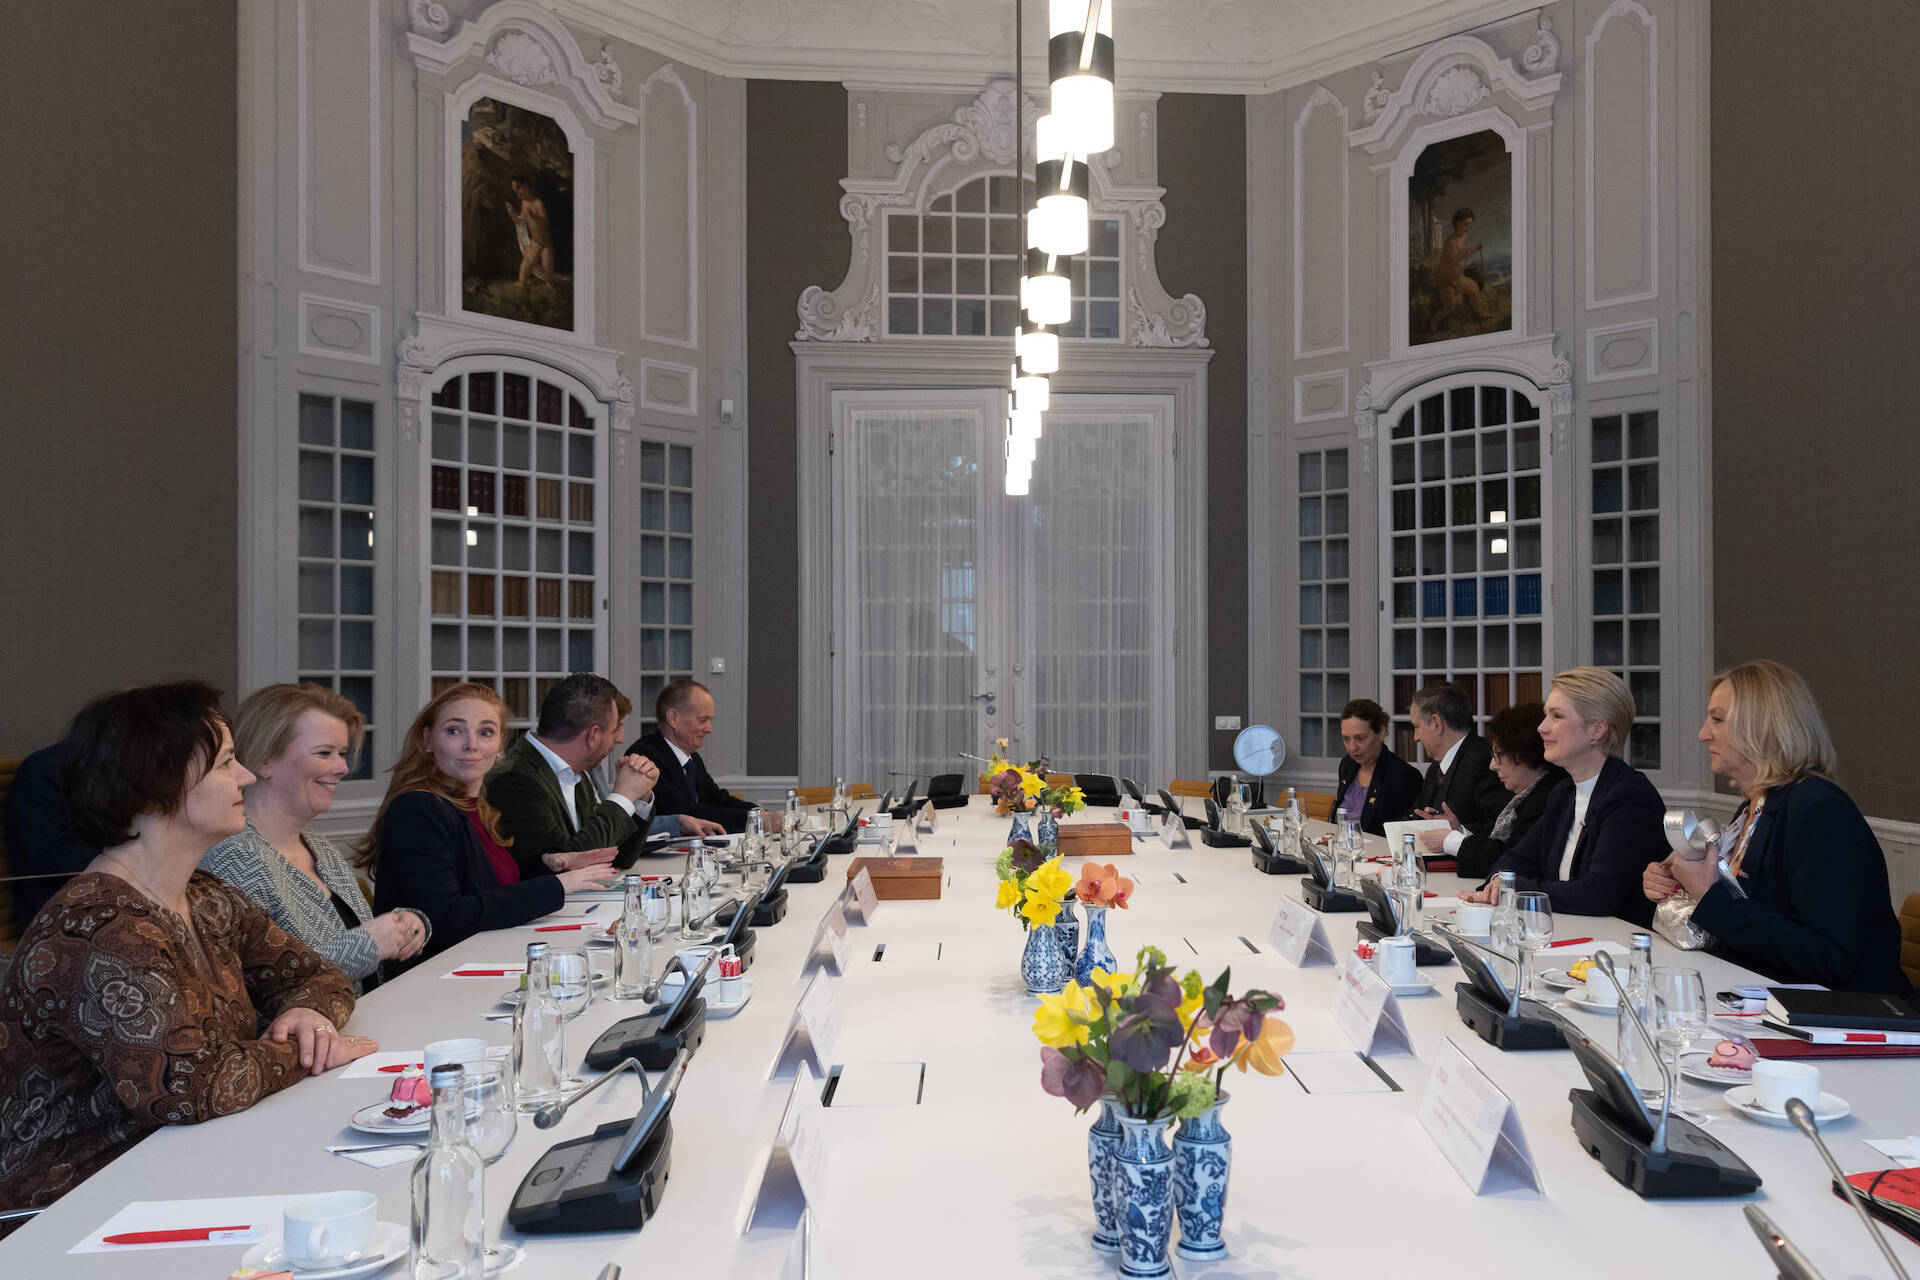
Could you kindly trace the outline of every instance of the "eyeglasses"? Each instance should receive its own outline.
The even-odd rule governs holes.
[[[1490,755],[1491,762],[1495,764],[1508,763],[1512,762],[1512,757],[1497,749],[1492,749]]]

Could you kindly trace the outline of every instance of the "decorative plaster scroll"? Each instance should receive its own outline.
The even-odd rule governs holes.
[[[1559,72],[1528,77],[1477,37],[1462,35],[1441,40],[1427,47],[1408,68],[1398,88],[1387,92],[1383,76],[1378,76],[1363,103],[1363,116],[1368,122],[1348,134],[1348,142],[1375,155],[1396,149],[1421,117],[1453,118],[1489,100],[1504,97],[1518,110],[1528,113],[1549,109],[1563,82]]]
[[[585,57],[575,37],[555,15],[532,0],[499,0],[485,9],[477,19],[443,27],[421,22],[443,6],[431,4],[421,11],[414,0],[408,12],[415,28],[407,37],[408,52],[425,73],[448,78],[464,67],[478,71],[477,62],[514,84],[570,90],[595,126],[614,129],[640,122],[640,111],[614,98],[623,78],[607,47],[596,62]]]
[[[1440,74],[1429,89],[1423,107],[1424,112],[1430,115],[1451,116],[1458,115],[1476,105],[1489,95],[1488,86],[1476,71],[1465,65],[1457,65]]]
[[[432,0],[408,0],[407,7],[410,29],[432,35],[443,35],[451,29],[454,21],[445,5]]]
[[[570,346],[533,349],[523,341],[504,340],[500,334],[467,321],[463,317],[416,313],[417,329],[403,333],[395,345],[395,390],[403,410],[422,401],[444,365],[463,357],[508,355],[545,364],[580,381],[593,399],[608,408],[611,424],[617,431],[631,428],[635,395],[633,384],[620,369],[622,353],[602,348]]]
[[[1354,396],[1354,421],[1359,439],[1372,439],[1378,420],[1412,392],[1440,378],[1465,372],[1494,372],[1523,379],[1546,395],[1552,416],[1559,419],[1572,413],[1573,404],[1573,368],[1569,360],[1557,352],[1552,334],[1539,337],[1519,339],[1466,352],[1429,353],[1418,350],[1408,357],[1367,362],[1368,376]]]
[[[893,170],[873,177],[845,178],[839,208],[852,241],[848,273],[836,289],[810,285],[799,298],[797,341],[883,342],[883,283],[878,242],[885,212],[918,211],[935,195],[982,175],[1008,173],[1015,160],[1016,126],[1024,131],[1029,142],[1041,108],[1030,99],[1016,105],[1012,81],[999,78],[949,116],[908,141],[889,141],[883,153]],[[1158,230],[1166,219],[1161,187],[1120,185],[1113,174],[1128,166],[1117,147],[1090,165],[1094,216],[1117,217],[1121,224],[1122,258],[1130,264],[1126,341],[1133,346],[1204,346],[1205,306],[1193,295],[1175,299],[1160,283],[1152,250]],[[855,120],[877,91],[862,89],[854,102]],[[1150,131],[1152,114],[1144,109],[1137,116]],[[885,105],[875,103],[876,115],[885,120]],[[1137,157],[1132,169],[1142,172],[1145,162]],[[1140,148],[1149,152],[1151,137]]]
[[[1526,48],[1521,55],[1521,66],[1531,74],[1551,73],[1557,71],[1560,54],[1560,44],[1558,38],[1552,35],[1552,22],[1542,13],[1538,32],[1534,43]]]
[[[1385,76],[1380,70],[1374,70],[1370,86],[1362,101],[1363,118],[1368,121],[1375,119],[1389,104],[1391,95],[1385,86]]]

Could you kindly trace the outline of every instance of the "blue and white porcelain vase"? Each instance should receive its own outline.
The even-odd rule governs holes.
[[[1061,992],[1067,979],[1071,976],[1071,967],[1062,948],[1057,925],[1032,925],[1028,930],[1019,970],[1029,993],[1035,995]]]
[[[1232,1149],[1231,1135],[1221,1126],[1220,1113],[1230,1096],[1221,1092],[1215,1103],[1199,1116],[1182,1121],[1172,1140],[1174,1157],[1173,1196],[1182,1235],[1175,1251],[1183,1258],[1202,1261],[1218,1260],[1228,1255],[1222,1235]]]
[[[1174,1217],[1171,1190],[1174,1156],[1164,1137],[1172,1118],[1138,1119],[1122,1115],[1117,1118],[1122,1130],[1116,1182],[1120,1238],[1120,1275],[1131,1280],[1162,1280],[1173,1275],[1168,1253]]]
[[[1090,984],[1092,971],[1097,967],[1111,973],[1115,972],[1116,960],[1107,943],[1105,921],[1107,907],[1083,903],[1082,907],[1086,915],[1086,932],[1085,941],[1076,960],[1074,972],[1076,981],[1084,986]]]
[[[1122,1129],[1117,1117],[1117,1097],[1108,1095],[1101,1098],[1099,1114],[1089,1131],[1088,1140],[1089,1177],[1096,1225],[1091,1242],[1094,1248],[1103,1252],[1118,1252],[1120,1245],[1119,1219],[1120,1213],[1118,1161]]]
[[[1056,935],[1060,943],[1068,975],[1072,976],[1078,958],[1080,938],[1080,923],[1075,911],[1076,900],[1069,896],[1063,903],[1054,923]]]
[[[1009,846],[1020,840],[1032,840],[1032,834],[1027,815],[1023,813],[1014,813],[1013,818],[1007,840]]]
[[[1058,840],[1058,820],[1054,817],[1050,808],[1043,806],[1035,811],[1035,818],[1033,839],[1035,843],[1050,851],[1057,850]]]

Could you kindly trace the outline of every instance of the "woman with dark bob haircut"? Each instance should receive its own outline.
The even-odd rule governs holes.
[[[1389,719],[1386,710],[1371,699],[1353,699],[1342,708],[1340,726],[1345,755],[1340,762],[1335,799],[1336,816],[1341,807],[1367,834],[1384,835],[1384,823],[1404,818],[1418,795],[1422,779],[1418,770],[1385,745]]]
[[[351,985],[340,972],[286,933],[243,894],[196,867],[207,848],[243,827],[242,789],[253,777],[236,761],[218,690],[195,681],[130,689],[96,698],[71,725],[63,781],[75,834],[102,851],[34,917],[0,987],[0,1206],[31,1208],[49,1205],[159,1125],[196,1123],[243,1110],[270,1093],[374,1050],[373,1041],[336,1032],[355,1008]]]
[[[1512,797],[1496,817],[1489,835],[1475,834],[1450,817],[1451,831],[1424,831],[1420,838],[1427,854],[1453,856],[1458,859],[1458,875],[1484,879],[1496,861],[1516,846],[1545,811],[1550,793],[1569,776],[1560,767],[1546,761],[1538,726],[1545,714],[1540,702],[1528,702],[1498,711],[1486,724],[1493,770]]]

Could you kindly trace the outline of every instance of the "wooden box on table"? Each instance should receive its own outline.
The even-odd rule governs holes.
[[[905,856],[873,857],[864,856],[851,859],[846,876],[850,882],[863,867],[868,871],[877,900],[933,900],[941,898],[944,875],[943,858],[936,856]]]
[[[1083,859],[1097,861],[1134,853],[1131,829],[1123,822],[1075,822],[1061,824],[1058,829],[1058,852],[1064,864]]]

